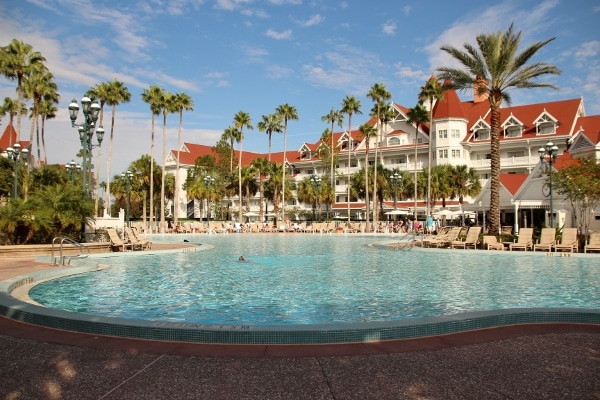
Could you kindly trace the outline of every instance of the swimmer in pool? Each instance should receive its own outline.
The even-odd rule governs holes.
[[[239,257],[239,261],[246,261],[246,260],[243,255]]]

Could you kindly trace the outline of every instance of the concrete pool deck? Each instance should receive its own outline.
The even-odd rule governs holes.
[[[424,338],[373,343],[322,345],[218,345],[164,342],[98,336],[37,327],[0,317],[0,398],[106,398],[207,398],[216,399],[247,398],[325,399],[470,398],[562,398],[579,399],[600,398],[600,325],[559,324],[518,325]],[[0,258],[0,280],[56,267],[26,257],[12,258]],[[173,248],[180,245],[154,245],[158,248]]]

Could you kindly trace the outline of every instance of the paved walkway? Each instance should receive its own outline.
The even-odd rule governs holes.
[[[436,337],[361,345],[275,346],[242,346],[171,343],[96,336],[36,327],[0,317],[0,398],[7,399],[271,399],[600,399],[600,327],[588,325],[549,324],[525,326],[512,326]],[[29,258],[2,258],[0,262],[0,280],[35,270],[54,268]]]

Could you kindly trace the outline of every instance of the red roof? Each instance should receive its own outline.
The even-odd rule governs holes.
[[[0,138],[0,148],[3,152],[9,147],[13,146],[15,142],[17,137],[17,133],[12,124],[9,122]],[[30,141],[20,140],[19,143],[23,149],[30,146]]]
[[[593,143],[596,144],[600,143],[600,115],[590,116],[580,117],[577,122],[578,126],[575,126],[575,132],[583,131],[584,135]]]
[[[522,185],[529,176],[529,174],[523,174],[500,174],[500,181],[503,187],[512,195],[514,195]]]

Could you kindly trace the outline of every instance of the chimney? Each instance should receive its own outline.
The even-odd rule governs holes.
[[[488,99],[488,93],[486,92],[482,94],[478,94],[480,86],[481,87],[487,87],[487,83],[482,77],[478,76],[475,81],[474,85],[473,86],[473,99],[474,103],[478,103],[489,100]]]

